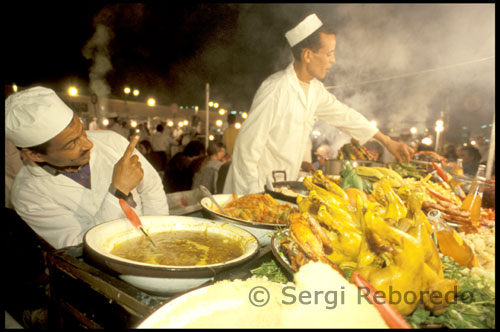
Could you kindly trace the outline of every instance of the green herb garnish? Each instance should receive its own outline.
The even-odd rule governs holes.
[[[270,261],[262,263],[260,266],[250,271],[253,275],[260,277],[265,277],[269,280],[274,282],[285,283],[289,281],[288,279],[281,269],[274,260],[270,260]]]

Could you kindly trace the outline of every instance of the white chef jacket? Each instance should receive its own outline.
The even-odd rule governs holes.
[[[301,87],[292,62],[287,68],[272,75],[263,82],[257,91],[247,118],[244,122],[236,139],[231,165],[225,182],[224,193],[244,194],[262,192],[267,178],[271,178],[273,170],[286,170],[287,180],[293,180],[297,179],[308,138],[316,118],[322,120],[355,138],[362,144],[374,136],[377,131],[363,115],[337,100],[335,96],[328,92],[321,81],[315,79],[311,80],[307,98]]]
[[[92,227],[104,222],[125,217],[117,198],[108,191],[112,178],[114,165],[123,155],[129,142],[119,134],[108,130],[87,131],[88,138],[94,145],[90,152],[91,189],[86,188],[75,181],[62,174],[54,176],[38,165],[34,164],[23,166],[16,177],[12,188],[11,197],[16,211],[25,222],[40,236],[57,249],[82,243],[84,234]],[[161,179],[157,172],[145,158],[135,149],[144,171],[144,176],[140,183],[132,192],[134,200],[137,204],[135,210],[138,215],[168,215],[168,205]]]

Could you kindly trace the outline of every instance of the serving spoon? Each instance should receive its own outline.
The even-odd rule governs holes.
[[[224,215],[229,216],[222,207],[223,206],[220,206],[208,189],[205,186],[201,185],[199,187],[203,193],[211,199],[211,200],[215,205]]]
[[[147,233],[144,229],[141,221],[139,217],[129,204],[124,200],[120,198],[119,201],[121,207],[127,218],[132,224],[135,227],[141,230],[142,232],[155,248],[159,248],[157,246],[152,239]]]

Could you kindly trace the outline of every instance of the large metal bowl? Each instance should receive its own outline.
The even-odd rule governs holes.
[[[234,224],[250,232],[258,239],[260,246],[266,246],[270,244],[272,236],[276,230],[288,228],[288,225],[284,224],[272,224],[249,221],[225,215],[219,212],[214,203],[207,197],[201,199],[201,205],[205,215],[212,219],[224,221]],[[233,199],[233,194],[220,194],[213,196],[217,203],[223,207]],[[288,202],[277,200],[280,204],[288,204],[291,206],[296,206],[296,204],[292,204]],[[237,195],[238,198],[244,195]]]
[[[92,228],[84,235],[84,252],[85,258],[102,267],[118,274],[119,278],[149,293],[157,295],[172,295],[198,287],[216,275],[217,272],[243,263],[249,260],[257,254],[259,247],[258,241],[251,233],[231,224],[199,218],[182,216],[142,216],[141,221],[149,234],[153,234],[168,231],[204,231],[219,234],[229,238],[241,241],[244,252],[241,256],[229,261],[216,264],[196,266],[176,266],[149,264],[126,259],[110,253],[116,244],[138,236],[142,236],[141,232],[133,227],[127,219],[120,219],[103,223]]]

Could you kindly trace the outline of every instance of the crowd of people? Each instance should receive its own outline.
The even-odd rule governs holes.
[[[235,121],[235,115],[229,114],[227,120],[229,125],[219,139],[210,142],[207,148],[202,141],[201,136],[194,127],[180,127],[172,128],[160,122],[150,131],[145,123],[137,125],[137,129],[127,129],[127,123],[118,119],[113,119],[112,123],[108,128],[130,140],[132,136],[140,135],[137,148],[157,171],[162,179],[163,185],[166,193],[191,190],[203,185],[209,189],[213,194],[222,193],[222,188],[217,189],[217,182],[224,181],[225,173],[219,178],[219,168],[224,164],[230,162],[232,150],[238,130],[234,125]],[[223,172],[227,172],[226,166]]]

